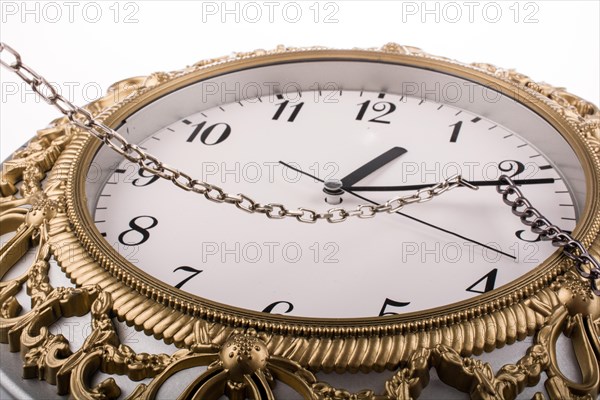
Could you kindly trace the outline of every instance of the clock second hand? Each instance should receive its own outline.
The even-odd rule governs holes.
[[[516,259],[516,257],[510,254],[506,253],[482,243],[459,234],[427,222],[399,211],[396,211],[397,214],[427,226],[475,244],[512,259]],[[282,161],[279,161],[280,164],[292,170],[304,175],[312,178],[323,183],[325,181],[300,169],[294,167]],[[357,194],[345,188],[344,191],[358,198],[375,205],[380,205],[380,204],[363,196]]]

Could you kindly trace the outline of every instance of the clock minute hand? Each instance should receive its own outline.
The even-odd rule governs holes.
[[[343,189],[348,191],[348,190],[356,192],[363,191],[379,192],[394,191],[405,191],[418,190],[432,186],[432,184],[416,184],[414,185],[388,186],[348,186],[344,185]],[[555,182],[555,178],[539,178],[537,179],[528,179],[514,180],[515,184],[519,185],[542,184],[550,184]],[[469,183],[476,186],[497,186],[503,183],[499,180],[483,180],[481,181],[466,181]]]
[[[357,169],[341,179],[343,186],[349,188],[377,170],[381,168],[407,152],[407,150],[401,147],[393,147],[393,148],[385,152]]]

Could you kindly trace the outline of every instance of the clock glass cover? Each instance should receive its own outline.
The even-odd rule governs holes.
[[[541,241],[515,218],[494,188],[501,173],[520,181],[526,197],[564,230],[573,230],[585,203],[585,180],[580,163],[566,140],[548,122],[525,106],[494,89],[450,75],[408,66],[349,59],[283,63],[228,72],[185,87],[156,99],[123,121],[117,131],[166,163],[234,193],[243,193],[256,201],[325,211],[339,206],[350,210],[362,204],[382,203],[395,196],[404,195],[457,174],[481,187],[476,191],[460,187],[423,204],[408,205],[397,213],[367,219],[351,218],[340,224],[302,224],[292,219],[275,220],[236,211],[232,207],[209,202],[145,172],[102,147],[90,163],[85,182],[87,206],[98,232],[125,261],[154,279],[207,300],[249,310],[301,317],[345,318],[374,317],[423,311],[466,300],[499,288],[538,269],[556,250],[549,242]],[[324,181],[340,180],[346,190],[339,197],[324,194]]]

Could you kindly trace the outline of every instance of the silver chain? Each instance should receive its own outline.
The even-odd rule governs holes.
[[[394,197],[380,205],[360,205],[353,209],[332,208],[323,213],[307,208],[288,209],[284,205],[276,203],[260,204],[244,194],[233,195],[224,191],[221,187],[193,178],[186,173],[164,163],[135,144],[130,143],[120,134],[104,124],[95,120],[91,113],[85,109],[77,106],[61,95],[45,78],[23,63],[19,53],[4,43],[0,41],[0,55],[5,51],[15,58],[11,63],[0,58],[0,65],[12,71],[31,87],[33,91],[48,103],[56,107],[73,125],[88,132],[129,161],[138,165],[140,169],[160,178],[170,181],[176,186],[186,191],[197,193],[214,202],[231,204],[246,212],[263,214],[272,219],[295,218],[298,222],[313,223],[319,220],[326,220],[331,223],[344,222],[348,217],[371,218],[380,213],[395,213],[407,205],[426,202],[452,189],[462,186],[477,189],[459,175],[453,176],[433,186],[419,190],[410,195]],[[504,202],[511,207],[514,214],[520,217],[521,221],[543,240],[551,240],[553,245],[562,248],[565,255],[575,262],[576,269],[582,277],[589,280],[592,292],[600,297],[600,290],[597,282],[600,277],[600,264],[585,248],[581,242],[575,239],[567,232],[554,225],[533,206],[510,177],[503,175],[499,178],[501,183],[496,189],[503,197]]]
[[[13,72],[31,87],[33,91],[49,104],[55,106],[73,125],[86,131],[103,142],[107,146],[144,171],[171,182],[176,186],[188,192],[192,192],[202,195],[210,201],[235,205],[238,209],[251,213],[263,214],[272,219],[295,218],[298,222],[313,223],[319,220],[326,220],[331,223],[343,222],[349,217],[370,218],[379,213],[395,213],[406,205],[425,202],[449,190],[462,186],[474,188],[458,175],[453,176],[433,186],[419,190],[411,195],[395,197],[380,205],[360,205],[353,209],[332,208],[323,213],[307,208],[289,209],[281,204],[276,203],[260,204],[244,194],[233,195],[224,191],[221,187],[193,178],[188,174],[164,163],[137,145],[129,142],[121,135],[106,125],[96,120],[89,111],[74,104],[60,94],[45,78],[23,63],[19,52],[0,41],[0,55],[5,51],[15,59],[11,62],[0,59],[0,64]]]
[[[550,240],[555,247],[561,247],[564,255],[575,262],[576,269],[580,276],[589,280],[591,289],[596,295],[600,296],[600,290],[597,282],[600,277],[600,264],[588,251],[581,242],[577,240],[569,233],[563,230],[549,221],[544,215],[539,212],[523,194],[512,179],[506,175],[502,175],[499,179],[502,183],[497,186],[497,191],[502,195],[504,203],[511,207],[513,214],[519,217],[522,223],[530,228],[532,232],[539,235],[540,239],[545,240]]]

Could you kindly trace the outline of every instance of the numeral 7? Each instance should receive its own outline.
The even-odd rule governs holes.
[[[181,270],[192,274],[177,284],[175,287],[180,289],[185,284],[199,274],[203,272],[203,270],[198,270],[194,268],[187,266],[181,266],[177,268],[172,271],[175,272]]]

